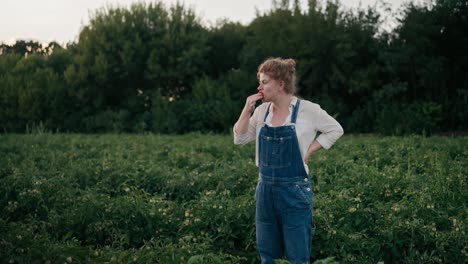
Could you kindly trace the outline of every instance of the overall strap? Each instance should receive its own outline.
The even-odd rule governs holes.
[[[295,106],[293,110],[293,112],[291,118],[291,123],[296,123],[297,115],[300,103],[300,101],[298,98]],[[269,114],[269,110],[271,105],[271,102],[267,108],[266,115],[265,113],[264,119],[263,121],[265,122]]]
[[[291,123],[296,123],[296,122],[298,111],[300,105],[300,101],[298,98],[295,106],[293,110],[293,112],[291,118]]]
[[[266,122],[267,116],[269,115],[269,111],[271,104],[272,103],[270,103],[267,108],[266,115],[265,113],[264,120],[262,121]]]

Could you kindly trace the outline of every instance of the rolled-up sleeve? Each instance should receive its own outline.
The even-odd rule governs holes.
[[[239,145],[247,144],[248,143],[254,140],[256,136],[256,129],[257,123],[256,119],[258,114],[256,110],[253,115],[250,118],[248,130],[246,133],[242,134],[237,133],[236,129],[236,125],[235,124],[233,128],[234,140],[234,144]]]
[[[335,142],[345,133],[341,125],[331,116],[324,110],[320,108],[319,111],[316,122],[317,131],[322,132],[316,139],[324,149],[330,149]]]

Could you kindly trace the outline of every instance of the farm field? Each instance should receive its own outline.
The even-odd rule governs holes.
[[[180,136],[108,134],[99,135],[61,134],[2,134],[0,138],[0,263],[259,263],[255,240],[255,204],[254,195],[258,173],[254,163],[254,144],[235,146],[230,135],[190,134]],[[316,153],[309,163],[314,188],[314,221],[317,227],[313,242],[316,259],[334,258],[338,263],[466,263],[468,258],[468,137],[404,137],[344,136],[329,150]]]

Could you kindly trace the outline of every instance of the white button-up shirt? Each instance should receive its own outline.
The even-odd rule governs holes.
[[[303,160],[314,139],[319,142],[324,149],[328,149],[344,134],[343,129],[340,124],[317,104],[301,99],[296,121],[295,127],[299,145],[300,152]],[[244,134],[238,134],[234,125],[234,144],[246,144],[256,139],[256,164],[258,167],[258,143],[257,139],[261,128],[265,125],[272,126],[271,122],[273,110],[270,103],[264,103],[256,108],[250,119],[248,131]],[[297,102],[297,97],[293,97],[289,108],[290,112],[283,125],[290,125],[293,108]],[[268,115],[264,123],[264,116],[270,107]],[[304,164],[307,174],[309,172],[307,164]],[[316,138],[317,132],[322,133]]]

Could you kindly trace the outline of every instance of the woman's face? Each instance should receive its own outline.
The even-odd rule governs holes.
[[[263,93],[263,101],[265,102],[269,102],[275,99],[281,90],[282,86],[282,82],[276,80],[272,78],[267,74],[263,73],[260,73],[259,78],[259,85],[257,89],[259,92]]]

